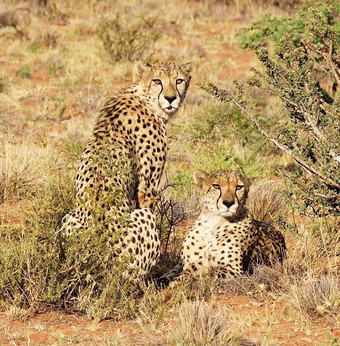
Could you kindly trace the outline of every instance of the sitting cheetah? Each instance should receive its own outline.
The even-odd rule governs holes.
[[[236,173],[223,170],[209,174],[199,170],[194,173],[194,180],[203,195],[203,209],[193,228],[189,232],[184,241],[180,263],[171,271],[160,278],[160,282],[170,281],[179,275],[182,270],[184,274],[190,274],[195,277],[215,273],[220,277],[231,278],[242,274],[247,271],[252,271],[255,264],[264,264],[269,265],[275,262],[283,262],[286,250],[285,240],[282,234],[269,225],[255,220],[250,216],[245,204],[249,189],[249,181]]]
[[[155,216],[152,209],[165,162],[167,149],[165,124],[176,113],[183,101],[190,83],[192,69],[190,64],[176,65],[172,63],[149,64],[140,62],[136,66],[137,82],[108,100],[101,110],[92,135],[83,151],[76,179],[76,202],[75,209],[63,218],[61,230],[66,236],[83,229],[107,230],[115,239],[110,242],[117,253],[129,254],[133,256],[133,266],[139,269],[141,275],[146,275],[154,264],[158,256],[160,244],[155,224]]]

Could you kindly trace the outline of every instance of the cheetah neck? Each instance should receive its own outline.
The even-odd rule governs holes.
[[[208,233],[214,233],[214,230],[218,229],[221,226],[225,223],[226,219],[219,214],[217,213],[211,214],[206,214],[202,213],[197,220],[195,224],[195,229],[202,229],[205,234],[207,229],[208,230],[212,230]]]

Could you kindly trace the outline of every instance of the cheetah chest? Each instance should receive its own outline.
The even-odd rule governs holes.
[[[203,267],[207,268],[223,266],[227,263],[236,260],[240,261],[244,252],[250,245],[254,236],[251,222],[248,218],[242,222],[230,222],[220,215],[210,215],[201,215],[193,228],[189,233],[184,242],[183,255],[184,268],[188,267],[193,265],[198,268]]]
[[[196,263],[199,265],[208,266],[208,254],[209,250],[213,245],[216,241],[217,236],[225,220],[219,214],[213,217],[204,215],[201,215],[187,236],[184,242],[183,246],[183,250],[184,268],[188,264]]]

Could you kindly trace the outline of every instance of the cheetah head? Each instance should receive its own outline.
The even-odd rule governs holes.
[[[140,62],[135,65],[135,73],[138,85],[143,89],[143,93],[148,101],[164,121],[166,121],[176,113],[183,101],[190,83],[192,72],[192,67],[190,63],[179,65],[172,63],[159,63],[153,64]]]
[[[234,220],[240,213],[244,209],[249,190],[250,183],[247,179],[236,173],[224,170],[215,171],[209,175],[205,172],[200,170],[195,172],[194,173],[194,180],[203,194],[204,198],[204,207],[214,214],[218,213],[228,220]]]

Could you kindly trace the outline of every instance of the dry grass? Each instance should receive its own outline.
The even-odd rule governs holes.
[[[246,276],[220,283],[215,291],[226,294],[255,297],[268,302],[273,300],[278,301],[284,301],[288,307],[292,308],[298,314],[293,318],[296,320],[304,321],[318,317],[324,317],[337,324],[336,318],[340,311],[340,283],[338,273],[339,263],[336,257],[332,257],[332,262],[330,262],[325,253],[313,245],[311,241],[297,236],[293,238],[289,236],[287,240],[288,250],[288,255],[283,266],[279,265],[272,267],[261,266],[256,268],[252,276]]]
[[[314,275],[308,275],[300,281],[295,278],[291,278],[294,280],[290,284],[286,297],[303,317],[310,316],[314,317],[327,316],[337,316],[340,308],[340,281],[338,277],[327,275],[316,276]]]
[[[6,316],[11,320],[16,320],[25,321],[29,319],[31,315],[32,315],[30,310],[25,309],[14,306],[11,306],[10,308],[6,310]]]
[[[179,319],[174,327],[174,331],[171,335],[172,343],[176,345],[180,344],[187,345],[214,345],[229,344],[232,338],[231,330],[228,327],[226,312],[222,309],[216,312],[212,305],[203,300],[197,300],[199,299],[193,301],[187,300],[180,305],[178,309],[178,315]]]
[[[272,223],[275,221],[275,216],[279,215],[283,216],[286,212],[286,202],[282,193],[283,188],[280,182],[276,182],[268,180],[264,180],[250,187],[249,196],[247,202],[247,206],[251,214],[255,219],[263,222]]]
[[[53,140],[63,143],[63,145],[78,145],[83,147],[92,134],[93,124],[94,123],[93,118],[84,118],[75,117],[64,121],[65,129],[62,133],[58,132],[55,132],[51,134],[54,137]]]
[[[32,145],[25,143],[18,145],[14,145],[7,142],[0,142],[0,203],[10,199],[18,200],[24,197],[29,197],[35,194],[38,190],[42,188],[52,168],[57,166],[58,160],[56,153],[51,149]]]

